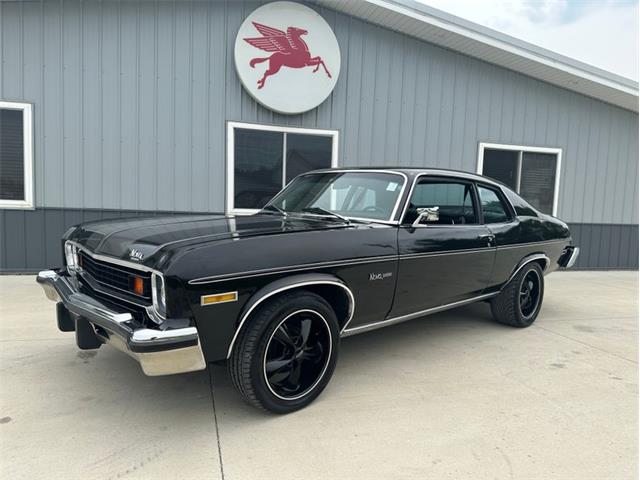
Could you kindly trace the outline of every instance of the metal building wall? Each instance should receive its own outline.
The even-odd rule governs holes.
[[[478,141],[563,148],[558,216],[575,226],[576,238],[597,253],[581,259],[582,267],[637,267],[638,217],[638,114],[524,76],[325,9],[318,9],[336,33],[342,51],[342,70],[334,94],[318,108],[303,115],[283,116],[264,109],[246,94],[238,81],[233,63],[233,45],[240,22],[261,2],[100,2],[59,1],[0,2],[0,99],[34,103],[35,179],[36,211],[0,211],[0,270],[30,270],[57,263],[58,237],[74,221],[108,210],[110,215],[166,211],[220,211],[224,210],[226,120],[340,129],[339,162],[341,166],[372,165],[434,166],[475,171]],[[41,243],[53,257],[35,251]]]

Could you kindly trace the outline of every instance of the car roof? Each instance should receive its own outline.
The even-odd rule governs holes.
[[[447,169],[430,168],[408,167],[385,167],[368,166],[364,167],[342,167],[317,170],[307,173],[337,172],[335,171],[362,171],[364,172],[371,171],[392,173],[404,175],[412,179],[419,175],[440,176],[470,180],[475,181],[479,181],[501,187],[507,187],[504,184],[491,178],[466,171]]]

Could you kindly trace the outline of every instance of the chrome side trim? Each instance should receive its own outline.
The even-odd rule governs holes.
[[[546,271],[550,264],[550,260],[548,256],[544,254],[532,254],[532,255],[525,257],[522,262],[516,268],[505,283],[503,285],[500,290],[501,290],[517,275],[520,270],[533,261],[541,260],[545,260],[545,266],[543,269],[543,275],[545,271]]]
[[[312,263],[286,266],[240,272],[203,277],[190,280],[188,284],[193,285],[212,283],[227,280],[235,280],[252,277],[273,274],[307,270],[317,268],[334,267],[383,262],[385,261],[402,260],[433,256],[472,253],[496,250],[495,246],[461,250],[451,250],[399,255],[391,255],[334,261]],[[498,246],[497,250],[505,249],[518,248],[566,242],[566,240],[551,240],[549,241],[522,243],[502,246]]]
[[[371,257],[360,259],[352,259],[337,261],[319,262],[313,263],[271,268],[219,275],[208,277],[204,277],[191,280],[188,283],[192,285],[211,283],[224,280],[233,280],[250,277],[304,270],[325,267],[374,263],[386,261],[397,260],[398,255],[387,255],[385,256]]]
[[[499,292],[492,292],[494,293],[485,294],[475,297],[435,307],[396,317],[373,323],[363,325],[344,330],[341,333],[341,338],[345,338],[354,335],[396,324],[424,316],[472,303],[496,296]]]
[[[309,281],[296,283],[282,287],[270,292],[268,292],[251,305],[247,311],[243,314],[229,346],[227,354],[227,360],[231,356],[235,343],[244,324],[251,314],[262,302],[275,295],[284,291],[296,288],[312,285],[320,285],[325,284],[339,286],[347,293],[350,303],[348,317],[345,326],[349,323],[353,317],[355,308],[355,299],[351,290],[342,282],[329,280],[318,280],[316,281]]]

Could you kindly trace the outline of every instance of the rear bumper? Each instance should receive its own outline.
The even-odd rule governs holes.
[[[202,351],[196,327],[189,327],[170,329],[151,329],[137,326],[131,313],[116,312],[96,299],[80,292],[75,278],[52,270],[48,270],[38,273],[37,282],[43,287],[46,297],[63,305],[63,309],[58,308],[58,323],[62,331],[75,330],[79,348],[97,348],[102,343],[107,343],[130,355],[139,362],[145,374],[153,376],[180,373],[205,369],[206,365]],[[65,323],[70,328],[62,328]],[[61,314],[67,318],[60,318]],[[87,335],[91,337],[87,342]]]
[[[563,268],[569,268],[573,267],[579,255],[580,248],[576,246],[567,246],[564,250],[560,257],[558,261],[559,266]]]

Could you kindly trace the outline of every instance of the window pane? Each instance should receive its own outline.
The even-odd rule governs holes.
[[[523,152],[523,157],[520,188],[520,195],[529,202],[536,208],[542,212],[551,214],[553,209],[553,202],[555,183],[556,162],[558,157],[554,154]]]
[[[506,208],[500,199],[499,195],[494,191],[485,187],[479,186],[478,188],[483,214],[485,224],[507,222],[509,219],[509,215]]]
[[[25,200],[24,183],[24,161],[23,138],[23,113],[21,110],[7,109],[0,109],[0,199],[5,200]]]
[[[303,175],[294,181],[271,203],[288,212],[299,212],[307,214],[326,215],[327,210],[344,216],[368,219],[382,220],[389,221],[403,186],[404,179],[399,175],[395,174],[364,172],[332,172]]]
[[[472,224],[477,223],[474,210],[472,190],[470,184],[452,183],[446,182],[420,181],[416,186],[412,195],[408,211],[405,219],[405,223],[412,223],[418,216],[417,208],[434,207],[438,207],[439,211],[439,220],[430,222],[440,224]]]
[[[483,171],[483,175],[490,177],[507,185],[515,191],[517,191],[517,173],[519,152],[517,151],[490,149],[484,149]]]
[[[286,181],[287,183],[300,174],[313,170],[331,167],[332,145],[333,138],[327,136],[296,134],[287,134],[286,141],[287,146],[286,167]]]
[[[263,207],[282,187],[283,133],[248,129],[234,129],[234,158],[235,162],[234,169],[234,207],[255,209]]]

